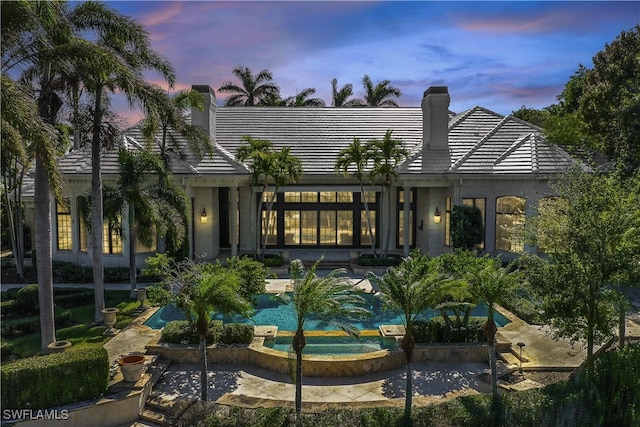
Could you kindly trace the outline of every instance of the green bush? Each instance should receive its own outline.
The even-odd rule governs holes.
[[[382,267],[391,266],[398,266],[402,261],[402,257],[394,255],[390,255],[386,258],[377,258],[372,254],[361,254],[358,259],[358,265],[363,266],[378,266]]]
[[[109,374],[109,363],[106,350],[101,347],[86,347],[76,349],[72,348],[61,353],[27,358],[4,364],[0,368],[3,391],[1,399],[3,409],[13,409],[32,408],[45,409],[97,398],[105,393],[107,389]]]
[[[5,357],[10,355],[13,353],[14,349],[13,343],[10,343],[12,342],[6,340],[2,340],[0,343],[0,357],[5,358]]]
[[[248,324],[231,323],[229,324],[224,324],[223,327],[219,342],[225,344],[249,344],[253,337],[253,326]]]
[[[162,339],[164,342],[176,344],[199,344],[199,338],[196,332],[191,330],[188,321],[184,320],[178,320],[176,321],[172,321],[166,324],[162,331]],[[211,321],[209,324],[209,330],[206,339],[208,345],[219,342],[223,327],[221,321]]]
[[[0,335],[4,338],[13,338],[38,332],[40,329],[40,320],[39,316],[31,316],[22,318],[7,320],[2,322],[0,329]],[[60,328],[72,325],[71,318],[71,313],[68,309],[64,311],[58,311],[56,314],[56,326]]]
[[[14,309],[26,314],[38,313],[39,309],[38,284],[31,284],[21,288],[17,291]]]
[[[459,330],[449,328],[444,320],[441,316],[437,316],[427,321],[423,321],[419,320],[414,323],[414,337],[417,343],[444,343],[467,342],[482,342],[485,340],[484,335],[484,326],[487,320],[482,317],[471,317],[466,328],[462,328]]]
[[[259,259],[258,261],[262,263],[265,267],[280,267],[284,265],[284,260],[282,256],[275,254],[265,254],[264,257]]]
[[[54,282],[59,283],[93,283],[93,272],[91,267],[83,266],[70,262],[58,261],[52,261],[54,274]],[[129,279],[129,267],[104,267],[104,283],[118,283],[127,282]]]
[[[62,288],[56,288],[54,291],[54,303],[58,306],[66,308],[76,307],[91,304],[94,302],[94,294],[93,290],[63,288]]]
[[[242,257],[232,257],[227,261],[230,268],[235,271],[240,279],[240,287],[239,292],[242,297],[250,301],[255,295],[266,293],[266,281],[268,270],[265,264],[246,256]]]

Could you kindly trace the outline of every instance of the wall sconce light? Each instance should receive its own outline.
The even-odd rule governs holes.
[[[439,210],[437,206],[434,213],[434,223],[436,224],[440,224],[441,220],[441,215]]]
[[[424,228],[424,223],[422,219],[421,218],[420,223],[417,228],[418,228],[418,230],[422,231]]]
[[[203,206],[203,209],[200,216],[200,220],[201,224],[206,224],[208,220],[208,216],[207,215],[206,210]]]

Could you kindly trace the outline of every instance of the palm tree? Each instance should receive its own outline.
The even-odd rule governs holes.
[[[364,177],[365,169],[369,160],[369,153],[366,145],[362,145],[359,138],[354,138],[352,142],[345,148],[338,153],[335,167],[338,173],[342,173],[345,177],[349,177],[351,168],[355,168],[353,174],[359,182],[361,195],[364,202],[368,232],[370,237],[370,244],[375,257],[377,258],[375,239],[371,222],[368,202],[364,188]]]
[[[295,95],[287,98],[285,101],[285,105],[288,107],[324,107],[325,103],[323,99],[317,98],[308,98],[316,92],[316,88],[308,88],[299,92]]]
[[[103,147],[102,128],[109,99],[109,92],[119,92],[125,95],[130,105],[141,104],[148,107],[156,97],[157,89],[145,81],[143,75],[144,71],[156,71],[168,82],[170,87],[174,84],[175,76],[172,66],[167,60],[151,49],[149,36],[144,28],[131,19],[99,3],[87,2],[94,8],[89,15],[84,15],[80,18],[97,20],[105,23],[98,31],[93,55],[74,69],[81,78],[81,82],[93,98],[91,125],[92,198],[91,217],[91,239],[93,278],[95,289],[95,321],[100,324],[103,319],[102,310],[104,306],[103,247],[103,193],[100,163],[101,151]]]
[[[222,93],[230,94],[225,103],[226,106],[255,106],[259,104],[260,100],[266,97],[276,95],[280,92],[277,85],[272,82],[273,78],[272,73],[266,69],[261,71],[254,76],[248,67],[236,66],[232,72],[239,80],[242,86],[239,86],[230,81],[225,81],[218,90]]]
[[[369,76],[365,75],[362,80],[364,91],[365,89],[365,95],[363,100],[359,100],[363,105],[371,107],[398,107],[397,102],[390,98],[394,97],[398,99],[401,95],[401,90],[391,85],[390,80],[384,80],[374,86],[374,85]]]
[[[293,284],[292,296],[286,295],[280,297],[281,301],[291,305],[294,309],[296,321],[296,330],[292,343],[293,348],[296,354],[295,393],[296,418],[300,417],[302,401],[302,374],[303,360],[302,355],[306,342],[304,333],[305,329],[305,324],[312,315],[321,320],[331,324],[351,335],[357,336],[359,332],[348,319],[370,315],[369,311],[360,306],[365,302],[360,291],[352,285],[348,277],[344,276],[346,270],[342,269],[332,270],[329,274],[323,277],[318,276],[316,272],[317,267],[323,258],[321,256],[307,272],[300,260],[291,261],[291,276]]]
[[[253,185],[263,187],[257,205],[257,223],[261,220],[264,194],[269,191],[271,182],[274,186],[271,197],[267,202],[265,230],[269,231],[271,213],[277,194],[278,189],[290,182],[296,182],[300,179],[302,172],[302,163],[296,156],[291,155],[289,147],[284,147],[278,152],[272,152],[273,144],[267,140],[256,139],[249,136],[244,136],[243,141],[247,142],[237,149],[236,157],[241,162],[251,161],[250,169]],[[268,233],[266,231],[262,254],[266,250],[268,237]],[[259,250],[257,255],[262,256]]]
[[[186,224],[185,219],[188,213],[188,204],[186,196],[180,188],[166,184],[152,184],[148,182],[148,174],[156,174],[162,180],[166,182],[168,173],[160,159],[153,154],[145,150],[134,152],[121,148],[118,155],[119,175],[115,190],[116,200],[115,212],[122,213],[126,203],[128,210],[128,236],[131,297],[135,297],[136,281],[136,269],[135,244],[138,240],[148,247],[152,246],[156,231],[162,236],[169,229],[179,245],[186,236]]]
[[[35,156],[34,227],[41,330],[41,349],[46,354],[48,344],[55,342],[55,321],[53,305],[53,288],[51,254],[51,191],[59,201],[64,202],[61,180],[57,172],[56,153],[56,141],[53,130],[62,103],[55,91],[60,68],[70,60],[60,52],[63,48],[77,45],[67,18],[68,12],[64,3],[50,2],[35,3],[27,2],[2,2],[2,73],[3,105],[2,116],[3,138],[3,153],[5,131],[15,130],[11,139],[16,142],[27,141],[31,144],[27,150]],[[26,85],[21,88],[24,92],[16,94],[15,99],[4,101],[4,97],[18,88],[6,74],[15,67],[22,69],[22,80],[39,88],[37,104],[28,99],[26,94],[31,92]],[[14,147],[14,153],[21,155],[20,148]],[[35,119],[33,111],[38,113],[41,119]],[[25,114],[21,119],[15,114]]]
[[[405,335],[399,343],[406,357],[406,381],[404,419],[409,424],[411,417],[412,395],[412,367],[411,363],[413,351],[415,347],[414,326],[417,316],[426,309],[435,308],[443,299],[460,299],[465,297],[466,290],[463,282],[451,279],[441,272],[435,259],[431,259],[426,255],[420,254],[419,250],[415,250],[396,268],[390,267],[381,278],[370,272],[367,276],[371,282],[379,287],[383,299],[388,306],[400,312],[405,328]]]
[[[507,299],[512,296],[519,285],[519,275],[514,272],[509,272],[501,266],[500,260],[483,257],[483,261],[473,264],[468,272],[467,281],[469,282],[471,294],[478,300],[484,301],[488,305],[487,319],[485,330],[489,344],[489,350],[492,385],[492,391],[495,403],[497,400],[498,395],[497,382],[497,370],[495,348],[495,337],[497,330],[494,319],[495,305],[503,303]]]
[[[363,104],[361,100],[357,99],[353,99],[349,100],[349,97],[353,95],[353,85],[349,83],[344,85],[338,90],[338,83],[336,78],[331,80],[332,90],[332,107],[341,107],[362,106]]]
[[[370,177],[373,183],[379,177],[383,185],[383,195],[382,199],[387,201],[387,213],[390,214],[392,205],[390,192],[394,180],[398,174],[396,169],[402,162],[408,158],[409,152],[405,149],[402,140],[392,138],[392,131],[388,130],[382,140],[370,140],[367,145],[367,149],[373,162],[373,166],[370,171]],[[388,254],[391,228],[388,220],[386,222],[386,235],[382,252],[382,257],[386,258]],[[381,224],[385,222],[380,221]]]
[[[239,279],[236,274],[229,270],[216,269],[212,271],[203,273],[193,290],[190,301],[191,311],[196,317],[196,330],[200,340],[201,358],[201,397],[203,401],[207,401],[207,376],[206,337],[208,333],[209,323],[213,312],[218,312],[224,314],[240,314],[248,317],[252,308],[251,304],[240,296],[238,292],[239,284]]]

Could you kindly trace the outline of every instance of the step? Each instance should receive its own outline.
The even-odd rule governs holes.
[[[165,423],[166,416],[164,413],[156,411],[146,406],[145,407],[139,417],[140,421],[146,421],[154,423],[158,425],[163,425],[164,421]]]
[[[499,352],[501,353],[497,353],[498,358],[502,360],[508,365],[519,366],[520,362],[520,360],[514,355],[510,352]]]
[[[157,412],[166,412],[172,408],[176,401],[176,400],[163,399],[160,395],[155,394],[152,392],[147,399],[146,404],[145,402],[145,407],[155,410]]]
[[[153,388],[162,375],[164,374],[172,362],[170,359],[156,357],[151,365],[147,368],[147,373],[151,374],[151,387]]]

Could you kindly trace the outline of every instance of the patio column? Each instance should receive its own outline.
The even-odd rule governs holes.
[[[403,252],[404,258],[408,256],[410,252],[410,202],[411,190],[412,188],[408,186],[403,186],[403,225],[404,223],[403,232]]]
[[[238,256],[238,186],[230,186],[230,210],[229,214],[230,220],[229,224],[230,234],[231,256]]]

